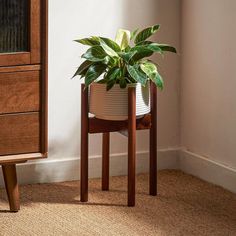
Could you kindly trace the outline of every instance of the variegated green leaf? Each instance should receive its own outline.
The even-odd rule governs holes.
[[[117,78],[121,77],[121,69],[118,67],[114,67],[110,69],[105,76],[106,81],[116,80]]]
[[[116,81],[114,80],[110,80],[112,81],[109,81],[108,80],[106,89],[108,92],[111,88],[112,90],[112,88],[116,83]]]
[[[159,47],[160,48],[162,52],[168,51],[169,52],[177,53],[176,49],[173,47],[167,44],[164,44],[154,43],[150,41],[144,41],[137,44],[137,45],[141,46],[142,45],[146,45],[146,46],[150,45],[155,47]]]
[[[85,84],[87,88],[92,82],[93,82],[102,74],[105,72],[107,66],[103,64],[92,64],[89,68],[85,76]]]
[[[110,47],[101,39],[99,40],[100,42],[100,44],[103,49],[107,54],[108,55],[112,57],[119,57],[117,53]]]
[[[150,78],[150,76],[151,76],[155,73],[157,72],[157,68],[156,68],[155,64],[148,62],[146,62],[142,64],[141,63],[140,67],[145,74]]]
[[[107,85],[107,91],[111,89],[116,83],[119,78],[120,78],[121,74],[121,69],[119,67],[115,67],[110,69],[105,77]]]
[[[127,86],[126,78],[124,77],[122,78],[121,78],[119,82],[120,88],[126,88]]]
[[[136,51],[133,51],[129,52],[122,52],[118,53],[121,58],[127,63],[129,63],[129,62],[131,59],[136,53]]]
[[[146,48],[156,53],[158,53],[162,54],[163,53],[162,50],[157,43],[152,43],[148,45],[145,45]]]
[[[157,69],[156,65],[150,62],[144,62],[144,63],[140,65],[140,67],[144,73],[148,76],[149,79],[153,81],[156,85],[156,86],[162,90],[164,86],[164,83],[162,78]]]
[[[170,52],[177,53],[176,49],[173,47],[167,44],[157,44],[159,48],[163,51],[167,51]]]
[[[88,69],[92,64],[93,62],[87,60],[83,62],[79,67],[76,72],[73,76],[72,78],[74,78],[74,77],[79,75],[84,76],[85,76],[86,73]]]
[[[108,46],[114,50],[116,52],[120,52],[121,50],[120,46],[114,41],[108,38],[102,37],[99,38],[102,39],[107,45]]]
[[[135,30],[131,32],[131,36],[130,40],[133,40],[135,37],[139,29],[138,28],[136,29]]]
[[[103,48],[100,46],[94,46],[90,48],[89,48],[86,53],[82,55],[82,58],[84,58],[90,61],[96,62],[100,61],[104,61],[104,59],[105,59],[107,55]]]
[[[85,38],[76,40],[75,41],[84,45],[93,46],[98,45],[100,44],[99,39],[98,37],[94,36],[93,36],[89,38]]]
[[[130,36],[130,31],[122,29],[119,29],[116,36],[115,42],[120,46],[121,50],[124,50],[128,45],[129,47],[130,40],[131,34]]]
[[[132,58],[135,61],[137,61],[146,57],[148,57],[152,55],[153,53],[153,51],[149,49],[145,46],[137,46],[133,47],[130,51],[131,52],[136,52]]]
[[[145,73],[144,73],[139,69],[139,65],[135,64],[136,65],[131,66],[133,65],[128,65],[127,68],[130,75],[134,80],[140,83],[144,86],[145,86],[147,81],[147,77]]]
[[[160,27],[160,25],[156,25],[149,27],[145,29],[138,33],[136,37],[134,42],[136,43],[134,44],[137,44],[141,42],[146,40],[147,39],[155,33],[157,32]]]
[[[160,90],[163,90],[164,86],[164,82],[161,76],[158,71],[157,72],[151,75],[150,78]]]

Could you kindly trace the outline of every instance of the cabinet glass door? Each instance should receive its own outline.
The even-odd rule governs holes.
[[[5,53],[24,52],[29,51],[29,28],[28,24],[29,20],[29,0],[1,0],[0,3],[0,53]]]
[[[9,66],[31,64],[36,64],[40,63],[40,52],[41,48],[40,33],[41,17],[40,19],[41,0],[0,0],[0,66]]]

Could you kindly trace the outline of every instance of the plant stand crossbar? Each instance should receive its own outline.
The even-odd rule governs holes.
[[[151,112],[143,117],[136,120],[136,89],[133,87],[128,88],[128,120],[122,121],[113,121],[98,119],[94,117],[92,118],[89,117],[89,105],[88,90],[83,83],[81,86],[81,166],[80,164],[81,172],[81,181],[80,190],[81,202],[88,202],[88,144],[89,146],[88,138],[88,134],[103,133],[102,156],[102,190],[106,191],[109,190],[109,154],[110,132],[118,132],[128,130],[128,206],[135,206],[135,184],[136,150],[136,130],[149,129],[150,137],[149,151],[150,159],[149,191],[150,195],[157,196],[157,90],[155,85],[151,83],[150,93],[151,95]]]

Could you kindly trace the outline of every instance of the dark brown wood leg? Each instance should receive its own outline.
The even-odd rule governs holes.
[[[81,169],[80,175],[81,173],[80,179],[81,183],[80,188],[80,192],[81,202],[87,202],[88,200],[88,128],[89,124],[88,115],[88,91],[87,87],[85,90],[85,86],[83,83],[81,86],[81,165],[80,169]]]
[[[150,168],[149,185],[149,189],[150,195],[156,196],[157,194],[157,91],[156,87],[152,82],[151,85],[151,90],[150,88],[151,96],[151,119],[150,138]]]
[[[104,191],[108,191],[109,189],[109,149],[110,137],[110,133],[103,133],[103,137],[102,154],[102,190]]]
[[[136,92],[135,88],[129,88],[128,97],[128,206],[135,206],[135,171],[136,165],[135,167],[136,157]]]
[[[9,202],[10,207],[10,211],[15,212],[19,211],[20,209],[19,193],[17,181],[16,166],[15,164],[9,164],[7,165],[2,165],[3,174],[5,183],[6,190]]]

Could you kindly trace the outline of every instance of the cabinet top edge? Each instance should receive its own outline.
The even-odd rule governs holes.
[[[29,153],[25,154],[21,154],[11,155],[6,155],[0,156],[0,165],[5,164],[7,164],[19,162],[25,162],[29,160],[33,160],[38,159],[45,158],[47,157],[47,153]]]

